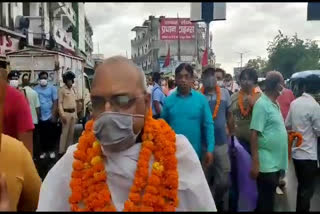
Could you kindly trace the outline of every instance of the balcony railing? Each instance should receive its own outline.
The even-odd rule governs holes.
[[[87,32],[85,35],[85,40],[90,48],[93,49],[93,43],[92,38]]]

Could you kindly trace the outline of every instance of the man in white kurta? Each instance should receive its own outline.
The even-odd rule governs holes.
[[[206,180],[199,160],[189,141],[182,135],[176,135],[176,155],[178,163],[179,184],[178,191],[179,204],[176,211],[216,211],[216,206]],[[107,183],[109,187],[113,203],[118,211],[123,210],[124,204],[127,199],[134,178],[142,142],[138,141],[131,146],[119,152],[112,152],[103,147],[104,158],[107,175]],[[40,195],[38,207],[38,211],[70,211],[69,197],[71,193],[69,185],[72,171],[73,155],[77,145],[73,145],[68,148],[66,153],[49,172],[42,185]],[[112,84],[112,81],[117,80],[117,86],[122,85],[121,81],[123,78],[123,87],[128,87],[128,91],[134,90],[140,86],[146,91],[144,76],[131,61],[122,57],[112,57],[105,61],[96,72],[95,78],[99,79],[93,85],[92,97],[101,92],[104,86],[106,89],[105,94],[111,94],[106,92],[110,89],[112,93],[119,89],[115,86],[107,88],[108,84]],[[132,84],[127,84],[128,77],[133,84],[135,79],[140,81],[138,85]],[[147,99],[145,106],[150,106],[150,97],[146,92]],[[98,89],[95,90],[102,81],[108,81]],[[137,101],[135,110],[142,106]],[[125,89],[121,87],[121,93],[123,94]],[[93,113],[95,107],[93,101]],[[150,166],[153,162],[151,157]],[[110,71],[116,70],[115,73]]]

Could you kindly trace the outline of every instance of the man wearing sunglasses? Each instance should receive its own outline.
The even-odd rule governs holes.
[[[94,134],[101,144],[104,157],[104,163],[107,175],[107,183],[109,187],[113,203],[117,210],[122,210],[133,182],[141,148],[141,137],[144,130],[145,119],[150,108],[150,95],[147,91],[145,76],[133,62],[123,57],[113,57],[105,60],[96,70],[93,82],[91,95],[94,123]],[[200,162],[189,141],[182,135],[176,135],[176,153],[179,176],[178,192],[179,198],[179,205],[176,211],[198,211],[202,210],[211,211],[216,211],[216,207],[205,179]],[[72,166],[74,160],[73,154],[78,145],[71,145],[66,153],[51,170],[46,177],[42,186],[38,207],[38,211],[70,211],[70,206],[68,200],[70,193],[69,183],[71,178]],[[193,176],[189,175],[191,171]]]

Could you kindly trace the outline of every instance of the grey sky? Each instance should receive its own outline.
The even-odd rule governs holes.
[[[213,33],[213,48],[217,58],[217,62],[222,64],[222,67],[226,69],[228,73],[233,73],[233,67],[238,67],[240,60],[240,56],[237,52],[249,52],[244,55],[244,62],[251,58],[258,56],[267,58],[267,52],[266,50],[268,42],[272,40],[277,33],[279,29],[286,35],[292,35],[297,33],[300,38],[307,39],[320,39],[320,21],[306,21],[307,13],[307,3],[227,3],[227,20],[211,23],[210,28]],[[178,12],[180,17],[190,17],[190,3],[86,3],[85,8],[87,16],[93,28],[94,34],[93,38],[94,44],[94,52],[97,52],[99,41],[99,49],[106,57],[114,55],[125,55],[127,50],[129,56],[131,55],[130,48],[130,40],[134,37],[134,33],[130,30],[135,26],[140,25],[151,15],[158,16],[163,15],[167,17],[177,17]]]

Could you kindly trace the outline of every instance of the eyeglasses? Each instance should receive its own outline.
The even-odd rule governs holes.
[[[124,110],[130,108],[136,101],[136,100],[145,96],[145,94],[142,95],[134,97],[130,97],[129,95],[116,95],[109,97],[111,98],[107,98],[100,96],[93,96],[91,97],[92,105],[93,110],[96,111],[101,112],[105,110],[105,106],[107,102],[109,102],[113,111],[119,111],[120,109]]]

